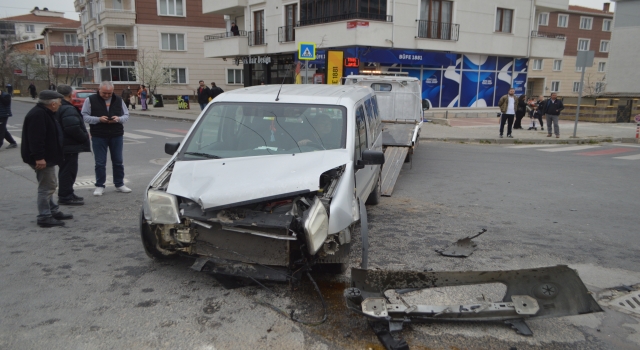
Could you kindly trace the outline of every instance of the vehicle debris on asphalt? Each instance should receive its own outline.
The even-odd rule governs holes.
[[[457,257],[468,257],[474,252],[477,244],[471,240],[475,238],[486,232],[487,230],[483,228],[481,232],[473,236],[463,238],[453,243],[447,247],[442,249],[434,250],[444,256]]]

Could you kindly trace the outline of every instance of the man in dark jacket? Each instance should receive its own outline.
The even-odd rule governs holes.
[[[224,92],[221,88],[216,86],[215,82],[211,82],[211,98],[213,99],[217,97],[220,94]]]
[[[8,145],[6,149],[17,148],[17,144],[7,129],[8,118],[12,116],[11,107],[11,95],[8,93],[0,92],[0,148],[5,140],[9,143],[9,147]]]
[[[133,190],[124,185],[123,146],[124,124],[129,118],[128,109],[121,98],[114,94],[114,85],[109,81],[102,81],[99,87],[98,93],[86,98],[81,111],[84,121],[90,125],[91,140],[94,152],[96,180],[94,196],[102,196],[105,189],[107,152],[110,151],[113,171],[113,180],[117,192],[129,193]]]
[[[32,98],[33,99],[37,98],[36,97],[36,88],[33,82],[32,81],[28,87],[28,91],[29,91]]]
[[[37,220],[38,225],[42,227],[64,226],[64,222],[59,220],[73,219],[73,215],[66,215],[59,211],[59,207],[52,199],[57,186],[57,181],[55,171],[55,166],[61,164],[63,160],[63,138],[62,129],[56,119],[55,114],[61,104],[62,95],[54,91],[45,90],[40,93],[38,103],[26,115],[23,123],[21,153],[23,161],[28,164],[35,170],[38,183],[37,205],[39,213]]]
[[[547,137],[551,137],[554,130],[555,130],[556,139],[560,137],[559,128],[559,116],[561,112],[564,108],[563,102],[557,99],[557,93],[551,93],[551,97],[545,102],[542,110],[541,110],[544,115],[546,115],[547,127],[548,134]]]
[[[59,205],[84,205],[83,198],[75,195],[73,188],[77,175],[78,169],[78,153],[91,151],[89,136],[82,116],[74,106],[70,102],[73,89],[70,85],[58,85],[57,90],[63,97],[61,106],[56,113],[63,130],[63,146],[64,160],[59,166],[59,171],[58,176],[59,180],[58,201]]]
[[[208,103],[211,96],[211,91],[205,84],[203,80],[199,80],[199,86],[197,90],[198,103],[199,103],[201,110],[205,110],[204,109]]]

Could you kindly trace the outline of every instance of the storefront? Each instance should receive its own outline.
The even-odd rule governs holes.
[[[244,85],[245,87],[257,85],[280,84],[284,81],[285,84],[293,84],[295,81],[295,70],[294,63],[295,53],[288,54],[269,55],[255,56],[236,57],[234,60],[237,65],[243,65]]]

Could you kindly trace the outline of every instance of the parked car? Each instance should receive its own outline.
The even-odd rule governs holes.
[[[151,258],[164,259],[180,254],[198,258],[198,269],[207,264],[218,273],[255,278],[277,279],[273,272],[277,269],[285,270],[287,275],[316,264],[325,264],[328,270],[342,270],[348,261],[352,233],[366,202],[377,205],[380,197],[380,170],[383,163],[381,122],[375,93],[371,88],[359,86],[297,85],[245,87],[222,94],[208,104],[181,143],[167,143],[164,151],[173,156],[148,185],[140,219],[141,238],[145,251]]]
[[[71,99],[71,104],[77,108],[79,110],[81,110],[84,103],[85,99],[91,95],[96,94],[96,90],[78,90],[74,89],[72,92]]]

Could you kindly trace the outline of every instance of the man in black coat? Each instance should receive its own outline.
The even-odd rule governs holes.
[[[8,130],[6,129],[8,121],[8,118],[12,116],[11,107],[11,94],[3,92],[0,91],[0,148],[5,140],[10,143],[6,149],[17,148],[17,144]]]
[[[557,98],[557,93],[553,92],[548,100],[544,102],[544,106],[541,112],[546,116],[548,136],[546,137],[551,137],[555,129],[556,138],[560,138],[559,125],[559,116],[561,112],[564,108],[563,102]]]
[[[75,195],[73,188],[77,175],[78,169],[78,154],[82,152],[90,152],[91,150],[89,135],[86,129],[82,116],[77,109],[70,102],[73,89],[70,85],[58,85],[57,90],[63,97],[61,106],[56,113],[63,130],[63,146],[64,160],[59,166],[59,171],[58,176],[59,180],[58,201],[59,205],[84,205],[83,198]]]
[[[36,87],[32,81],[28,87],[28,91],[29,91],[32,98],[33,99],[37,98],[36,97],[36,91],[37,93]]]
[[[199,80],[199,86],[197,90],[198,103],[199,103],[201,110],[205,110],[204,109],[208,103],[211,96],[211,90],[205,84],[203,80]]]
[[[61,164],[63,160],[63,136],[62,129],[56,119],[55,114],[61,104],[62,95],[54,91],[46,90],[39,93],[38,103],[26,115],[23,124],[22,134],[21,155],[24,162],[28,164],[35,170],[38,183],[37,205],[39,213],[37,220],[38,225],[42,227],[65,226],[61,220],[72,219],[73,215],[66,215],[59,211],[59,207],[53,200],[53,195],[56,190],[57,182],[55,171],[55,166]]]

